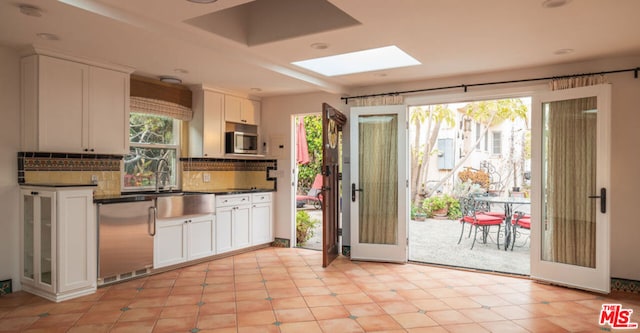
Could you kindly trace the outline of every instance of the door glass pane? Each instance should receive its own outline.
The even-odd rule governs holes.
[[[51,198],[42,196],[40,198],[40,213],[41,219],[40,234],[41,240],[40,244],[41,248],[40,267],[40,280],[42,283],[51,285],[52,281],[52,265],[51,261],[52,257],[52,232],[51,227],[52,219]]]
[[[398,244],[398,155],[397,115],[374,115],[362,116],[358,117],[359,135],[359,185],[362,190],[359,202],[359,242],[373,244]]]
[[[544,225],[542,238],[542,260],[594,268],[596,248],[596,213],[597,201],[587,196],[597,194],[596,182],[597,97],[588,97],[547,103],[543,104],[543,212]]]
[[[24,210],[23,215],[23,251],[24,255],[23,270],[23,276],[32,279],[34,278],[34,215],[33,217],[34,209],[34,197],[29,195],[25,195],[23,200],[24,200],[23,206]]]

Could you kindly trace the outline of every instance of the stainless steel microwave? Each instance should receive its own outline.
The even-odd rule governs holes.
[[[258,141],[257,134],[253,133],[240,132],[234,131],[236,132],[226,132],[225,139],[226,153],[247,154],[257,154],[258,150]]]

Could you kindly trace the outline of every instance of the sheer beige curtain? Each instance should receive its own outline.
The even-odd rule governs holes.
[[[397,134],[398,120],[396,115],[374,115],[359,117],[359,182],[362,189],[359,204],[359,243],[382,244],[398,244],[398,181],[397,177],[398,159],[398,149]]]
[[[595,268],[595,225],[596,201],[587,199],[588,195],[596,193],[596,170],[597,98],[591,97],[552,102],[545,106],[544,112],[546,135],[546,208],[546,230],[545,241],[550,242],[543,253],[544,259],[556,262]],[[591,76],[558,80],[554,80],[551,84],[553,90],[564,89],[604,83],[604,76]]]

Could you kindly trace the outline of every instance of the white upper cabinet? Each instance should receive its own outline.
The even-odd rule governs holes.
[[[189,124],[189,156],[196,157],[220,157],[224,155],[224,106],[225,96],[221,93],[203,89],[197,89],[193,91],[193,117]]]
[[[21,65],[22,75],[22,149],[26,151],[41,151],[83,153],[128,154],[129,77],[129,73],[45,55],[32,55],[22,59]]]
[[[226,95],[224,107],[225,113],[225,121],[244,124],[259,125],[260,121],[260,102],[230,95]]]
[[[99,153],[127,154],[129,150],[129,89],[130,79],[128,74],[96,67],[89,67],[89,113],[88,140],[87,149],[93,149]]]

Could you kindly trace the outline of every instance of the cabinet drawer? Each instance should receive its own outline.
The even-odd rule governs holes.
[[[254,193],[252,197],[252,202],[255,203],[271,202],[272,201],[271,196],[272,198],[272,194],[270,193]]]
[[[216,207],[234,206],[237,205],[248,204],[251,202],[250,199],[250,195],[246,194],[248,195],[228,195],[216,196]]]

